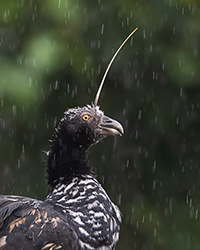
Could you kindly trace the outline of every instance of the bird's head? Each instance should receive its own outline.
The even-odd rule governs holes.
[[[104,112],[100,110],[98,105],[97,105],[103,85],[107,74],[115,58],[121,49],[124,45],[135,32],[137,29],[136,27],[129,35],[120,46],[113,56],[111,60],[106,69],[96,95],[94,102],[94,104],[85,106],[81,108],[80,107],[71,109],[65,112],[64,118],[60,121],[66,133],[71,135],[73,143],[76,143],[83,147],[83,146],[88,147],[96,143],[102,139],[110,135],[123,135],[123,129],[122,125],[118,122],[104,115]]]
[[[87,106],[68,109],[64,114],[64,116],[60,123],[60,127],[63,134],[70,136],[71,142],[75,144],[80,147],[87,148],[92,145],[96,143],[110,135],[122,135],[124,131],[122,126],[119,122],[108,117],[104,115],[104,112],[99,109],[99,106],[93,105],[87,105]]]

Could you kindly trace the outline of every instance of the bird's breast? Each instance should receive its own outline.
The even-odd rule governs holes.
[[[112,250],[112,245],[114,246],[119,237],[119,233],[121,218],[119,209],[113,204],[103,188],[93,176],[87,175],[82,178],[74,178],[72,182],[68,185],[62,184],[56,186],[51,195],[48,196],[47,200],[56,204],[58,210],[61,210],[63,214],[65,214],[71,226],[78,236],[80,243],[83,248],[90,249],[89,246],[93,249],[102,246],[110,246]]]

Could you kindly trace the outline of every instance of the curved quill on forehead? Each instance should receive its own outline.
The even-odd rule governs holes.
[[[137,30],[139,28],[135,28],[123,42],[113,56],[107,67],[107,68],[104,74],[101,82],[99,87],[94,101],[94,105],[96,106],[98,102],[101,91],[106,77],[109,70],[114,60],[121,49],[124,45],[129,39]]]

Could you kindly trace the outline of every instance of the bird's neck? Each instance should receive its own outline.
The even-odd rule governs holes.
[[[67,134],[63,135],[61,130],[59,129],[55,134],[52,140],[50,147],[50,151],[48,152],[47,167],[47,181],[49,185],[51,191],[58,183],[62,183],[67,184],[71,182],[74,177],[80,177],[83,175],[91,173],[90,169],[88,165],[87,156],[87,149],[81,145],[74,142],[72,138]]]

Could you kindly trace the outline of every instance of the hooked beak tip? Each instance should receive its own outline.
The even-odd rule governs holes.
[[[117,121],[106,116],[104,116],[102,120],[102,122],[101,122],[99,127],[100,127],[104,134],[109,135],[118,135],[122,136],[124,134],[124,130],[121,124]]]

